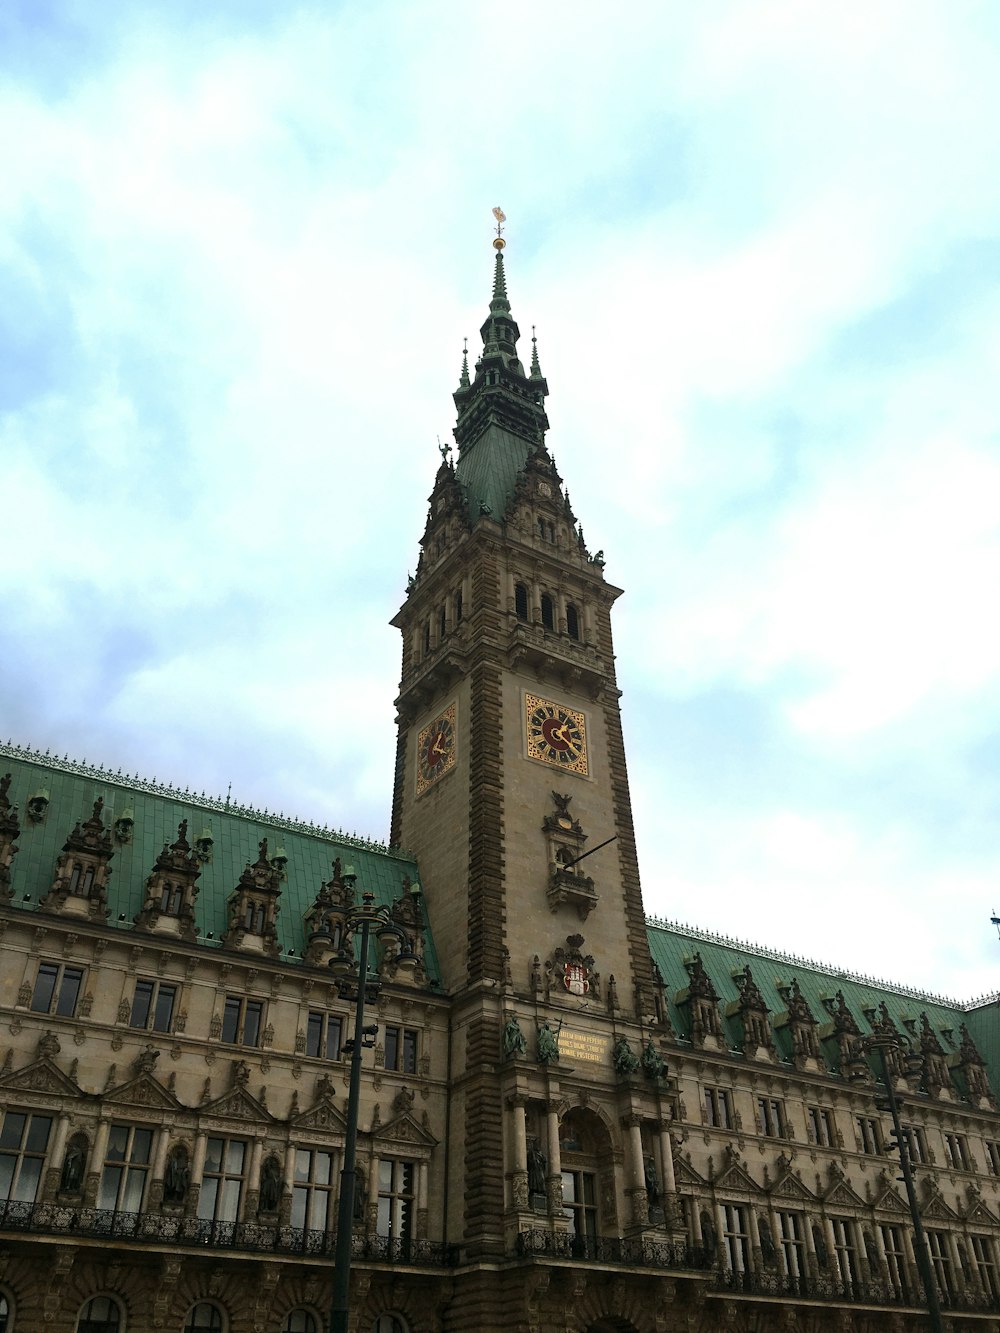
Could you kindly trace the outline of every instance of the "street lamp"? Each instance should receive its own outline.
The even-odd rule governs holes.
[[[335,975],[340,995],[355,999],[354,1035],[343,1045],[351,1054],[350,1082],[334,1256],[333,1293],[329,1325],[330,1333],[348,1333],[353,1215],[356,1184],[356,1153],[363,1046],[373,1047],[378,1024],[364,1025],[365,999],[377,997],[381,982],[377,975],[368,977],[368,960],[370,936],[373,927],[379,940],[391,934],[401,940],[403,953],[409,953],[409,943],[404,933],[391,922],[389,907],[375,905],[373,892],[364,891],[361,904],[349,908],[344,923],[345,929],[353,934],[360,926],[361,934],[357,981],[353,981],[355,967],[353,957],[343,946],[329,964]],[[356,879],[353,868],[348,866],[342,876],[350,899]]]
[[[878,1109],[888,1110],[892,1118],[894,1135],[898,1150],[914,1233],[914,1255],[925,1293],[931,1333],[944,1333],[936,1284],[928,1253],[925,1233],[918,1205],[911,1167],[909,1145],[900,1120],[899,1106],[887,1060],[887,1051],[899,1049],[902,1040],[899,1034],[875,1034],[869,1038],[869,1045],[878,1051],[880,1058],[881,1074],[886,1096],[875,1100]]]

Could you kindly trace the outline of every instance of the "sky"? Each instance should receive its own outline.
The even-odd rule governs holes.
[[[524,337],[536,326],[555,456],[591,550],[602,549],[617,586],[616,651],[645,905],[650,914],[965,999],[1000,989],[1000,942],[988,918],[1000,904],[1000,171],[1000,8],[991,3],[634,2],[618,24],[605,4],[317,3],[5,0],[0,24],[0,733],[16,742],[268,808],[384,840],[388,832],[400,644],[389,624],[414,566],[441,441],[451,438],[463,337],[476,347],[492,284],[491,207],[507,212],[507,288]]]

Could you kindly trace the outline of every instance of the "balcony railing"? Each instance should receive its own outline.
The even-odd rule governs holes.
[[[540,1228],[521,1231],[517,1239],[517,1254],[521,1257],[545,1257],[586,1260],[634,1267],[641,1266],[657,1268],[703,1270],[711,1266],[709,1256],[703,1248],[691,1246],[681,1242],[654,1242],[646,1240],[580,1236],[566,1233],[555,1233]]]
[[[7,1202],[0,1203],[0,1233],[29,1233],[90,1238],[140,1244],[167,1244],[190,1248],[218,1249],[333,1258],[335,1232],[253,1222],[220,1222],[155,1213],[131,1213],[83,1207],[77,1208],[48,1203]],[[439,1242],[356,1233],[352,1239],[352,1256],[354,1260],[388,1264],[443,1267],[457,1264],[457,1248]]]
[[[886,1282],[854,1280],[847,1282],[829,1275],[820,1275],[814,1278],[765,1272],[738,1272],[723,1270],[716,1274],[715,1285],[718,1289],[762,1296],[793,1297],[810,1300],[856,1304],[906,1306],[923,1309],[925,1304],[922,1289],[912,1292],[901,1290]],[[973,1287],[960,1291],[938,1291],[941,1308],[957,1311],[994,1313],[1000,1311],[1000,1300]]]

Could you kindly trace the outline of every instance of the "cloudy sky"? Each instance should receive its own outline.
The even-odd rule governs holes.
[[[1000,9],[993,3],[634,2],[619,25],[599,3],[455,3],[5,0],[0,20],[0,731],[16,741],[270,807],[381,838],[387,834],[400,645],[386,622],[402,601],[442,440],[450,436],[463,335],[476,341],[490,291],[490,207],[506,209],[510,298],[523,331],[537,324],[555,454],[592,549],[604,548],[609,579],[622,586],[616,642],[647,911],[937,991],[967,997],[1000,987],[1000,944],[988,918],[1000,904],[1000,407]]]

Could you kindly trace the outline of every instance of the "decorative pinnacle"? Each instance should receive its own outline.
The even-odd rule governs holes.
[[[534,378],[541,378],[541,371],[537,348],[537,340],[535,332],[535,327],[533,324],[532,329],[532,351],[530,367],[530,375]]]
[[[468,362],[467,337],[463,341],[463,351],[462,364],[460,378],[460,388],[466,388],[470,386],[470,382]]]
[[[500,207],[497,206],[492,209],[492,213],[496,221],[496,237],[493,242],[493,246],[499,253],[504,248],[506,243],[502,237],[503,228],[502,224],[506,221],[506,216]]]

